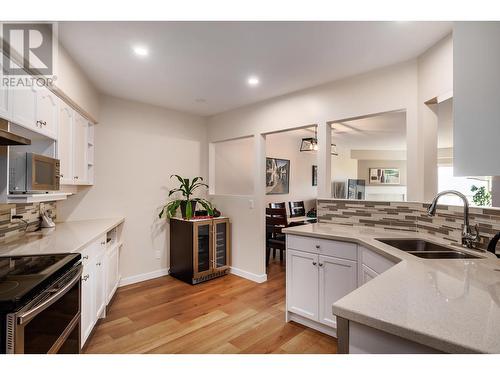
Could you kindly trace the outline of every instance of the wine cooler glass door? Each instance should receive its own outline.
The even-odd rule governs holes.
[[[202,274],[211,271],[211,265],[212,261],[211,257],[212,247],[211,234],[212,228],[212,224],[204,222],[195,224],[195,249],[194,247],[195,274]]]
[[[214,254],[214,258],[215,268],[225,267],[229,265],[229,224],[227,220],[214,220],[214,247],[215,249]]]

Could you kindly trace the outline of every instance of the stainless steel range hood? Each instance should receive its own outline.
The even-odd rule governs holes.
[[[29,145],[31,144],[31,140],[27,138],[18,135],[5,130],[0,129],[0,145],[4,146],[13,145],[11,146],[18,145]]]

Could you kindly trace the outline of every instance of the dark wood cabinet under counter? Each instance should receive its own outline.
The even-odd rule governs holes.
[[[170,275],[181,280],[194,285],[229,273],[230,261],[230,223],[228,218],[221,217],[215,218],[196,220],[187,220],[173,217],[170,221]]]

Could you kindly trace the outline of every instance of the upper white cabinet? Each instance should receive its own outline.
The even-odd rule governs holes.
[[[500,22],[454,22],[453,31],[453,91],[454,127],[453,131],[454,155],[454,174],[460,176],[500,176],[500,170],[498,140],[500,136],[500,127],[498,123],[500,116],[500,107],[497,102],[500,95]]]
[[[41,87],[36,89],[36,118],[35,127],[40,128],[39,133],[40,132],[49,137],[55,139],[57,138],[58,103],[56,96],[51,91],[44,87]]]
[[[4,88],[0,88],[0,117],[5,118],[9,118],[11,114],[10,112],[9,101],[9,90],[8,90]],[[0,53],[0,82],[2,82],[4,77],[4,71],[3,66],[1,61],[3,56]]]
[[[64,102],[60,101],[58,111],[58,137],[57,150],[58,158],[60,161],[60,184],[73,184],[73,123],[74,111],[67,105]]]
[[[88,121],[80,115],[75,113],[73,124],[73,178],[75,184],[87,184],[87,176],[88,164],[87,160],[88,140]]]
[[[25,88],[13,88],[9,90],[10,101],[12,121],[13,122],[36,132],[40,132],[41,128],[36,119],[37,115],[36,113],[37,93],[36,89],[33,87],[27,87]]]

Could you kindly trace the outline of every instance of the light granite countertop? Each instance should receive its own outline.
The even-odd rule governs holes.
[[[398,263],[388,270],[336,302],[332,306],[333,314],[448,353],[500,353],[500,260],[490,253],[472,252],[485,258],[480,259],[452,259],[440,260],[422,259],[380,242],[375,238],[419,238],[449,246],[445,241],[430,235],[364,227],[351,227],[331,224],[320,223],[284,229],[287,234],[291,234],[352,242],[362,245]],[[461,246],[456,250],[465,251]]]
[[[124,222],[124,217],[119,218],[99,219],[63,222],[57,223],[55,228],[42,229],[38,231],[25,233],[24,235],[0,242],[0,256],[40,255],[41,254],[70,253],[77,252],[84,248],[103,234],[120,224]]]

